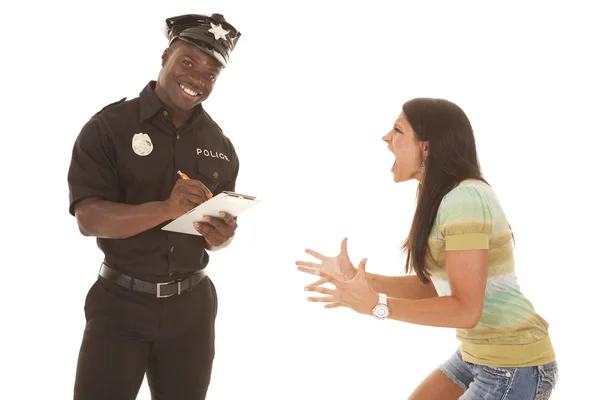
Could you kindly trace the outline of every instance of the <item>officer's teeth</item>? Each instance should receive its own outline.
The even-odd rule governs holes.
[[[198,93],[180,84],[180,87],[188,94],[192,96],[196,96]]]

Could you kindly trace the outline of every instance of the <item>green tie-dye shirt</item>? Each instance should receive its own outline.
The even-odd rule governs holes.
[[[433,260],[429,257],[428,266],[432,274],[432,280],[440,296],[451,295],[445,264],[445,251],[488,249],[488,274],[482,316],[477,326],[471,329],[457,329],[457,337],[460,341],[464,360],[472,363],[504,367],[519,367],[541,365],[554,361],[555,356],[548,332],[548,323],[536,313],[533,306],[520,290],[515,273],[512,236],[507,219],[491,187],[482,181],[474,180],[466,180],[447,194],[441,202],[429,240]]]

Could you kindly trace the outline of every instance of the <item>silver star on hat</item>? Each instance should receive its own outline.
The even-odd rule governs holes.
[[[230,33],[230,31],[224,30],[220,24],[219,25],[215,25],[212,23],[210,23],[211,27],[208,31],[214,35],[215,39],[227,39],[226,35]]]

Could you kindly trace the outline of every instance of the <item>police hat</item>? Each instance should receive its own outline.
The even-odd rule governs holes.
[[[223,67],[226,67],[229,57],[241,35],[232,25],[225,21],[225,18],[220,14],[205,15],[191,14],[188,14],[179,16],[168,18],[164,29],[165,36],[169,39],[169,46],[174,40],[178,39],[195,45],[219,61]]]

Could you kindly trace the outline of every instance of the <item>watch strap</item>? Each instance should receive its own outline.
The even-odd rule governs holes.
[[[387,295],[384,293],[379,293],[379,302],[377,303],[387,305]]]

